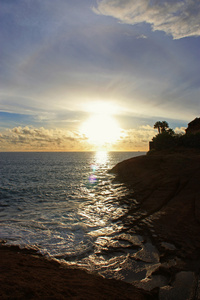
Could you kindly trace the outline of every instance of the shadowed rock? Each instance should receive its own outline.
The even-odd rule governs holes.
[[[159,299],[163,300],[168,299],[173,300],[199,299],[200,291],[198,278],[200,271],[200,186],[199,180],[200,176],[200,152],[195,150],[183,150],[185,151],[169,153],[165,151],[157,152],[151,154],[133,158],[122,162],[117,165],[110,171],[116,175],[116,180],[126,183],[130,188],[131,193],[130,202],[130,210],[119,220],[124,223],[125,231],[129,232],[133,231],[147,237],[155,246],[158,250],[160,257],[160,262],[153,266],[155,270],[146,274],[146,278],[133,282],[139,287],[149,291],[157,288],[159,291]],[[135,254],[135,258],[141,258],[142,250]],[[133,196],[137,202],[137,205],[133,205]]]
[[[77,269],[71,269],[64,264],[61,264],[56,261],[47,259],[36,254],[35,251],[26,250],[22,250],[17,247],[12,247],[0,246],[0,279],[1,283],[0,296],[0,300],[9,299],[60,299],[58,300],[65,299],[103,299],[119,299],[123,300],[128,299],[142,300],[155,298],[152,294],[139,289],[130,284],[112,279],[106,279],[100,276],[90,274],[83,270]]]
[[[156,236],[161,237],[165,242],[167,241],[182,248],[183,252],[190,256],[194,255],[193,250],[200,249],[200,186],[199,182],[200,174],[200,153],[187,152],[183,153],[161,153],[136,157],[122,162],[116,165],[111,172],[116,174],[116,179],[124,182],[130,186],[134,191],[135,198],[139,203],[137,210],[137,216],[141,216],[133,224],[137,224],[142,221],[152,227]],[[131,209],[124,218],[135,213],[135,209]]]

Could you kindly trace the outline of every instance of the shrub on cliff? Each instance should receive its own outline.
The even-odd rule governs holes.
[[[158,132],[159,134],[165,132],[168,127],[169,129],[169,126],[167,122],[165,121],[157,121],[154,125],[154,129],[158,129]]]
[[[171,134],[171,130],[170,132],[166,131],[163,132],[157,135],[152,139],[153,143],[153,147],[155,150],[159,150],[170,149],[175,147],[177,143],[177,139],[175,133]]]
[[[200,149],[200,130],[198,126],[200,126],[200,118],[196,118],[196,119],[188,124],[188,127],[185,134],[176,134],[173,129],[169,128],[168,123],[165,121],[158,121],[154,124],[154,128],[158,128],[158,134],[154,137],[153,138],[149,145],[150,145],[150,150],[161,150],[170,149],[172,150],[178,147],[179,148],[191,148]]]
[[[153,147],[152,148],[156,150],[173,149],[178,148],[176,147],[183,148],[191,148],[200,149],[200,133],[192,134],[175,134],[172,130],[172,134],[170,130],[168,131],[166,131],[157,135],[152,139],[153,145]]]

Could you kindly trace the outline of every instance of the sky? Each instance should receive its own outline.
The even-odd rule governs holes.
[[[156,121],[166,120],[176,132],[183,132],[189,122],[200,115],[200,0],[194,0],[97,0],[0,0],[0,151],[80,151],[101,150],[124,151],[148,151],[148,142],[158,133],[153,127]]]

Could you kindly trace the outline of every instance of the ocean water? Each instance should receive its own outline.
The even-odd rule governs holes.
[[[108,278],[112,277],[129,281],[130,271],[135,263],[130,257],[142,248],[142,237],[123,232],[123,223],[115,220],[125,214],[130,207],[129,196],[130,192],[124,184],[114,181],[114,175],[107,172],[120,161],[133,157],[144,154],[140,152],[64,152],[62,153],[0,153],[0,239],[4,239],[9,244],[24,246],[36,246],[41,253],[49,255],[73,265],[81,267],[101,274]]]

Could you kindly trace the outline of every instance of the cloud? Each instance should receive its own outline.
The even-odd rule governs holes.
[[[143,35],[137,36],[137,39],[147,39],[147,36],[146,36],[142,34]]]
[[[149,141],[151,141],[154,136],[158,134],[158,130],[149,125],[143,125],[133,129],[124,130],[121,139],[114,145],[113,150],[128,151],[148,151],[149,149]],[[176,134],[185,134],[185,131],[186,127],[176,127],[174,130]]]
[[[0,132],[0,151],[77,151],[98,150],[98,147],[89,143],[87,138],[82,134],[78,131],[73,131],[57,129],[46,129],[43,127],[38,128],[31,126],[25,126],[23,127],[19,126],[11,129],[7,129],[3,132]],[[105,150],[115,150],[119,151],[133,150],[148,150],[148,143],[157,132],[149,125],[141,126],[135,129],[123,130],[120,138],[117,142],[112,145],[105,145]]]
[[[114,150],[128,151],[132,150],[137,151],[143,150],[141,151],[147,151],[149,146],[149,141],[151,141],[153,137],[157,134],[157,132],[154,128],[149,125],[143,125],[133,129],[124,130],[123,135],[120,141],[119,140],[115,145],[116,148]]]
[[[83,145],[86,140],[86,138],[82,135],[77,132],[67,131],[59,129],[46,129],[42,127],[38,128],[27,126],[23,127],[19,126],[11,129],[7,129],[4,133],[0,133],[0,150],[3,151],[40,151],[38,150],[45,151],[60,151],[81,150],[84,148]]]
[[[94,151],[99,150],[98,146],[89,143],[88,139],[82,134],[78,131],[73,131],[57,129],[46,129],[43,127],[38,128],[31,126],[25,126],[23,127],[19,126],[11,129],[8,129],[3,132],[0,132],[0,151],[89,151]],[[158,132],[152,126],[148,125],[143,125],[133,129],[123,130],[122,129],[121,136],[116,143],[112,144],[108,143],[104,145],[103,149],[110,151],[110,150],[117,151],[148,151],[149,143],[152,139]],[[175,130],[176,133],[185,133],[185,127],[176,127]]]
[[[186,127],[176,127],[174,130],[176,134],[185,134]]]
[[[121,22],[129,24],[135,24],[145,22],[151,24],[153,30],[160,30],[165,32],[169,35],[172,35],[174,39],[178,39],[191,36],[200,36],[200,25],[199,21],[200,17],[200,1],[194,0],[165,0],[161,1],[153,0],[142,0],[138,1],[128,0],[100,0],[98,4],[97,8],[92,8],[95,13],[114,17],[120,20]]]

